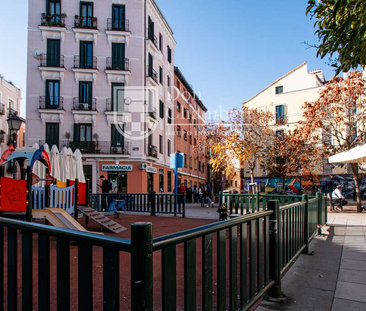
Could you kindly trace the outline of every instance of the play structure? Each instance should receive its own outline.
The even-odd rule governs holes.
[[[84,183],[78,181],[78,179],[73,180],[69,180],[65,183],[58,181],[50,175],[51,169],[51,162],[48,154],[42,146],[38,149],[28,147],[15,149],[11,146],[3,154],[0,161],[0,216],[20,219],[28,221],[37,220],[44,220],[54,226],[69,229],[81,231],[87,231],[78,221],[78,215],[80,211],[85,217],[87,226],[89,218],[93,220],[103,228],[114,233],[119,233],[127,229],[126,228],[93,209],[88,206],[88,180]],[[5,165],[10,161],[16,161],[20,167],[20,179],[5,177]],[[45,174],[46,178],[41,178],[33,173],[33,169],[38,161],[43,164],[46,170]],[[44,187],[35,187],[43,181]]]

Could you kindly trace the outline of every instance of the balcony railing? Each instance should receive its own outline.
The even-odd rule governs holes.
[[[88,56],[80,57],[79,55],[75,55],[74,58],[74,68],[89,69],[97,69],[97,57],[95,56]]]
[[[54,97],[40,96],[39,99],[39,109],[63,109],[63,97]]]
[[[285,125],[287,122],[287,117],[285,116],[279,116],[281,117],[276,117],[276,125]]]
[[[149,116],[156,120],[157,118],[157,109],[153,107],[149,107],[148,110],[148,112]]]
[[[157,73],[153,68],[149,67],[147,69],[147,76],[152,78],[157,84],[158,82],[158,75]]]
[[[75,15],[74,24],[74,28],[78,28],[93,29],[98,29],[98,21],[97,17],[90,17],[92,16],[87,17]]]
[[[109,70],[116,70],[125,71],[129,71],[129,59],[127,58],[123,58],[107,57],[106,62],[106,69]]]
[[[157,48],[158,44],[158,41],[156,36],[150,32],[148,34],[148,38]]]
[[[150,145],[148,148],[148,156],[149,156],[153,157],[158,158],[158,148],[156,146]]]
[[[79,97],[74,97],[73,100],[73,108],[74,110],[91,111],[96,111],[97,102],[96,98],[92,98],[90,102],[83,103],[85,102],[81,101]]]
[[[8,117],[15,115],[18,115],[18,111],[16,111],[16,110],[12,108],[8,108]]]
[[[126,141],[118,143],[114,143],[109,141],[76,141],[62,140],[60,143],[60,150],[64,147],[70,147],[74,151],[78,148],[84,154],[123,154],[127,155],[130,154],[130,142]]]
[[[52,67],[63,68],[64,66],[64,55],[57,55],[41,54],[40,59],[40,67]]]
[[[130,32],[129,31],[129,20],[124,20],[126,21],[110,18],[108,18],[107,21],[107,30],[122,31]]]
[[[57,14],[53,14],[45,15],[47,14],[42,14],[41,17],[41,26],[58,27],[65,27],[65,22],[66,14],[60,14],[62,15]]]
[[[5,115],[5,105],[2,103],[0,103],[0,115]]]

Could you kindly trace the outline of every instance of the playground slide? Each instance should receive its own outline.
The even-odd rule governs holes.
[[[81,231],[88,232],[90,232],[90,231],[87,230],[81,225],[72,217],[64,210],[60,208],[45,208],[47,209],[36,210],[32,210],[32,217],[35,219],[45,219],[51,224],[56,227]],[[103,233],[96,232],[91,232],[91,233],[101,234]]]

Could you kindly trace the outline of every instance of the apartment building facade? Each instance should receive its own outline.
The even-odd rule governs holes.
[[[0,155],[7,149],[10,138],[13,140],[16,138],[17,143],[17,147],[23,147],[23,135],[25,131],[25,124],[22,125],[16,137],[11,137],[9,136],[16,133],[10,133],[9,130],[7,121],[8,117],[14,114],[20,117],[20,106],[22,98],[21,90],[15,86],[12,82],[8,81],[2,76],[0,74]]]
[[[27,94],[27,145],[46,142],[51,146],[55,143],[60,149],[66,146],[74,149],[79,148],[83,155],[85,175],[91,179],[93,193],[98,190],[97,185],[100,175],[104,175],[111,180],[115,189],[121,192],[171,191],[173,178],[169,167],[170,159],[169,145],[174,144],[174,135],[170,136],[168,120],[165,109],[173,104],[170,85],[174,78],[174,57],[175,41],[172,30],[154,0],[103,0],[78,1],[56,0],[29,0]]]
[[[272,83],[264,89],[244,103],[247,107],[261,109],[267,111],[271,111],[275,117],[275,125],[276,134],[280,135],[286,131],[293,130],[302,118],[303,112],[302,108],[305,102],[316,101],[319,97],[319,95],[326,82],[323,72],[319,69],[309,72],[307,62],[304,62]],[[266,172],[258,166],[255,171],[255,176],[266,176]],[[244,167],[244,177],[249,177],[250,172],[247,167]]]
[[[205,113],[207,109],[202,102],[199,95],[196,94],[178,67],[175,67],[174,87],[175,95],[175,105],[174,109],[175,117],[174,121],[176,137],[175,138],[175,148],[176,152],[184,154],[184,168],[179,169],[178,184],[183,183],[187,187],[193,188],[195,186],[197,187],[201,184],[205,184],[207,180],[207,158],[204,152],[197,147],[200,136],[200,131],[203,131],[203,127],[205,124]]]

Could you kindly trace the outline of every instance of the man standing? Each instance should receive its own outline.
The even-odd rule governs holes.
[[[112,191],[112,186],[111,182],[107,179],[106,179],[104,175],[101,175],[100,178],[101,181],[101,185],[97,185],[101,188],[102,192],[101,201],[101,207],[103,211],[105,211],[107,210],[108,200],[109,199],[107,194],[108,194],[111,189]],[[103,195],[104,194],[106,195]]]
[[[332,195],[332,200],[334,200],[336,205],[337,204],[338,204],[337,209],[339,211],[343,210],[343,206],[349,203],[345,200],[344,201],[345,197],[342,194],[342,186],[340,185],[339,184],[333,192]]]

